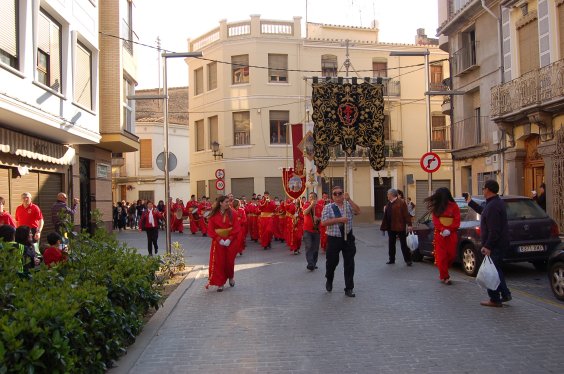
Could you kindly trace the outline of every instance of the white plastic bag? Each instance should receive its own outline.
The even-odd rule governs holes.
[[[415,251],[418,247],[418,237],[415,233],[411,232],[407,235],[406,242],[407,240],[407,246],[413,251]]]
[[[497,289],[500,283],[499,275],[497,270],[493,262],[489,256],[485,256],[483,261],[477,274],[476,281],[480,287],[484,289],[495,290]]]

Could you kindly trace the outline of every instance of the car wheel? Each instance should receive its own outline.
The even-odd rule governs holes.
[[[415,249],[417,250],[412,251],[411,255],[412,261],[417,262],[421,262],[423,258],[423,256],[419,250],[420,249]]]
[[[533,261],[532,263],[534,267],[537,271],[539,271],[543,272],[547,270],[547,261],[543,260],[541,261]]]
[[[472,244],[464,244],[461,250],[461,258],[462,268],[465,274],[474,277],[476,276],[480,265],[480,257],[478,253]]]
[[[552,291],[557,299],[564,301],[564,262],[555,262],[549,270],[548,275]]]

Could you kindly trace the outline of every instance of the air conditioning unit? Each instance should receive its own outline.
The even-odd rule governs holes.
[[[494,130],[492,134],[492,143],[496,145],[500,143],[500,134],[498,130]]]
[[[500,168],[500,155],[496,154],[495,154],[491,156],[491,163],[492,167],[496,170],[499,170]]]

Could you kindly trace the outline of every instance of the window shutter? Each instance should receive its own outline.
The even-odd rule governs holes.
[[[88,109],[92,109],[92,94],[91,73],[92,69],[91,52],[81,44],[77,42],[76,51],[76,65],[74,81],[74,97],[75,101]]]
[[[210,149],[211,147],[211,143],[215,142],[213,141],[218,141],[218,116],[214,116],[209,118],[209,123],[210,129],[209,127],[210,139]]]
[[[540,64],[539,59],[539,49],[538,30],[537,26],[539,21],[535,20],[528,23],[518,30],[519,40],[519,51],[520,73],[522,75],[528,72],[538,69]]]
[[[212,90],[217,88],[217,64],[218,63],[215,62],[208,64],[208,90]]]
[[[277,54],[268,54],[269,77],[269,81],[278,82],[287,82],[287,65],[288,59],[287,55]]]
[[[558,7],[559,30],[560,42],[560,55],[562,59],[564,56],[564,3],[561,3]]]
[[[17,17],[17,7],[18,1],[16,0],[8,1],[4,0],[0,2],[0,23],[3,27],[0,27],[0,49],[15,58],[17,58],[17,24],[18,26]]]
[[[152,139],[140,139],[140,168],[152,168]]]
[[[196,151],[203,151],[204,149],[204,120],[200,120],[195,122],[196,132]]]

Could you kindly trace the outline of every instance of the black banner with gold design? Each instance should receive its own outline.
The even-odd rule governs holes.
[[[368,148],[368,155],[371,167],[375,170],[381,170],[384,166],[385,161],[384,150],[384,130],[383,126],[384,116],[383,85],[364,82],[360,84],[353,83],[313,82],[312,98],[314,129],[314,162],[319,174],[327,167],[329,159],[329,147],[340,145],[345,153],[349,156],[353,155],[357,145]]]

